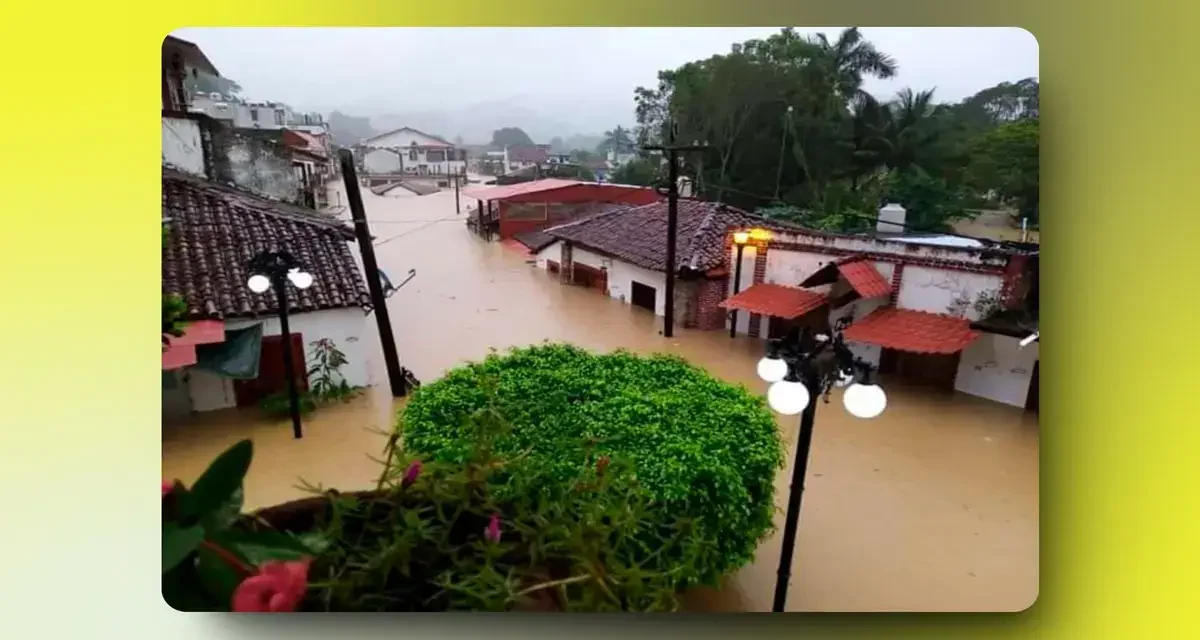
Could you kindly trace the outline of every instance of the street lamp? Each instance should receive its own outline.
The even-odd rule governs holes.
[[[737,247],[736,252],[736,261],[735,274],[733,286],[733,295],[737,295],[740,290],[740,283],[742,272],[743,251],[750,238],[750,233],[747,231],[737,231],[732,234],[734,243]],[[737,310],[735,309],[730,312],[730,338],[736,337],[737,319]]]
[[[773,612],[784,612],[802,496],[811,445],[817,400],[822,397],[827,403],[832,387],[845,387],[843,402],[847,411],[857,417],[867,419],[880,415],[886,407],[886,395],[876,383],[874,367],[854,355],[845,344],[842,331],[850,323],[847,316],[836,321],[832,336],[812,333],[808,328],[791,331],[785,339],[768,341],[766,356],[757,364],[757,374],[765,381],[771,383],[767,395],[768,404],[777,412],[786,415],[801,415],[796,455],[788,499],[780,562],[778,569],[773,608]]]
[[[313,284],[313,276],[301,269],[297,260],[290,254],[284,251],[263,251],[254,257],[249,266],[250,276],[247,282],[247,287],[256,294],[261,294],[273,287],[276,295],[283,346],[283,362],[289,397],[289,406],[293,427],[293,432],[296,439],[302,438],[302,430],[299,405],[299,396],[296,383],[288,317],[288,305],[285,287],[288,281],[299,290],[308,289]]]

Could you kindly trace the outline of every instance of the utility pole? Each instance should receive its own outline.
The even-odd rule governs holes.
[[[460,176],[456,171],[454,174],[454,184],[455,202],[456,214],[461,214],[460,201]]]
[[[676,126],[672,123],[668,129],[667,145],[645,145],[642,150],[666,152],[668,160],[668,184],[666,188],[668,203],[666,262],[667,266],[666,273],[664,326],[663,335],[668,338],[673,337],[675,293],[675,282],[677,273],[676,260],[676,243],[678,215],[678,154],[682,152],[707,150],[708,146],[699,144],[687,145],[675,145]]]
[[[355,168],[353,154],[348,150],[341,150],[340,161],[347,193],[347,199],[360,249],[368,287],[377,323],[391,390],[394,397],[404,397],[407,392],[404,372],[400,365],[393,332],[383,291],[371,235],[369,229]]]

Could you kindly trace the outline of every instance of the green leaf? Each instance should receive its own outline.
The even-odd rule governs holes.
[[[316,555],[315,551],[295,536],[280,531],[259,531],[255,532],[233,531],[225,531],[213,535],[213,541],[243,557],[250,564],[257,565],[273,560],[295,560]]]
[[[227,529],[240,518],[244,499],[244,491],[240,486],[225,504],[215,510],[208,513],[202,523],[206,531],[212,532],[221,531]]]
[[[242,486],[245,475],[249,468],[253,454],[253,446],[251,440],[242,440],[217,457],[191,488],[191,493],[194,500],[195,515],[204,520],[208,520],[212,513],[228,506]]]
[[[198,552],[198,560],[196,568],[199,581],[210,597],[212,601],[219,603],[226,603],[226,607],[231,602],[233,593],[244,577],[240,571],[215,552],[205,547],[201,547]]]
[[[204,530],[202,526],[181,527],[173,523],[164,523],[163,527],[162,552],[162,570],[164,574],[170,571],[178,565],[194,551],[204,539]]]

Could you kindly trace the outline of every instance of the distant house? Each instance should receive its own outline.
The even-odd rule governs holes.
[[[507,172],[514,172],[547,163],[548,159],[548,145],[517,146],[506,147],[506,154]]]
[[[631,186],[605,185],[576,180],[548,178],[511,184],[464,190],[463,197],[478,200],[478,207],[472,211],[472,217],[482,220],[482,224],[476,223],[477,228],[498,233],[501,239],[515,238],[520,233],[541,229],[571,221],[612,204],[639,205],[661,200],[661,196],[653,189]]]
[[[233,187],[215,184],[200,177],[164,168],[162,174],[162,216],[168,221],[169,237],[162,254],[162,293],[182,295],[187,306],[188,332],[181,338],[171,340],[163,355],[164,378],[172,382],[164,387],[164,413],[179,413],[256,405],[266,397],[285,390],[286,380],[281,366],[283,342],[280,332],[274,291],[256,295],[247,288],[249,260],[262,250],[285,250],[300,258],[315,281],[307,290],[288,289],[293,350],[298,356],[297,372],[308,371],[305,361],[314,340],[329,339],[350,361],[342,371],[349,385],[368,385],[364,335],[369,296],[354,253],[352,231],[330,215],[264,198]],[[245,368],[247,354],[255,357],[257,376],[231,376],[221,365],[223,348]]]
[[[408,127],[404,127],[364,140],[358,145],[365,171],[369,174],[394,174],[435,175],[460,174],[466,172],[466,151],[443,139]]]

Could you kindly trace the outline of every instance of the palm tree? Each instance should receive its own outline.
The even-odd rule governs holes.
[[[619,125],[612,130],[604,132],[604,138],[598,149],[602,153],[606,153],[611,150],[621,153],[626,153],[633,150],[634,146],[629,130]]]
[[[835,42],[831,43],[825,35],[818,33],[814,39],[810,37],[809,42],[820,48],[822,61],[828,72],[832,74],[835,91],[843,100],[850,100],[861,94],[864,75],[883,79],[893,78],[897,70],[897,63],[892,57],[879,51],[873,44],[865,40],[856,26],[842,30]]]

